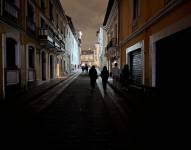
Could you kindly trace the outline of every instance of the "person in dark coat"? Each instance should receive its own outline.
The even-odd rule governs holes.
[[[88,73],[88,65],[86,63],[85,66],[86,73]]]
[[[106,66],[104,66],[102,71],[101,72],[102,83],[104,91],[105,92],[106,92],[108,79],[109,77],[109,73]]]
[[[122,85],[124,88],[128,88],[129,80],[129,68],[128,64],[125,64],[123,69],[121,73],[121,81]]]
[[[93,90],[95,87],[96,80],[98,76],[97,73],[97,72],[94,65],[93,65],[89,71],[90,81],[90,83]]]

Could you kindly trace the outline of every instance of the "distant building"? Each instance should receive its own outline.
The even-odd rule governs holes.
[[[107,45],[106,46],[107,42],[106,44],[107,36],[106,31],[102,28],[104,27],[100,27],[99,32],[98,30],[96,35],[97,39],[97,43],[96,46],[97,44],[97,49],[99,49],[98,52],[99,50],[98,57],[99,67],[101,70],[104,66],[108,66],[108,63],[107,58],[105,52],[106,47]]]
[[[94,50],[82,50],[81,53],[81,65],[85,66],[83,65],[87,64],[89,66],[95,65],[94,52]]]
[[[76,31],[72,22],[72,20],[68,15],[67,17],[68,23],[66,31],[67,36],[66,39],[66,49],[69,50],[70,56],[70,64],[69,62],[70,66],[70,70],[72,71],[75,71],[78,67],[80,64],[80,47],[81,41],[78,37],[78,35]]]

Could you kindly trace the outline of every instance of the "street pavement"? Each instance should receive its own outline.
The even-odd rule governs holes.
[[[6,146],[6,149],[14,145],[15,148],[23,148],[27,149],[31,148],[36,149],[40,148],[45,149],[45,148],[56,149],[66,149],[103,150],[116,150],[143,147],[144,140],[143,133],[144,121],[143,110],[139,111],[130,108],[126,103],[124,106],[125,97],[117,95],[109,85],[106,93],[104,93],[102,87],[100,77],[97,81],[97,85],[95,89],[91,89],[88,75],[82,72],[79,76],[77,75],[69,80],[61,83],[41,95],[25,105],[22,105],[23,108],[21,112],[17,109],[13,109],[13,106],[9,108],[7,104],[1,113],[1,144]],[[15,104],[15,107],[19,107],[20,110],[22,108]]]

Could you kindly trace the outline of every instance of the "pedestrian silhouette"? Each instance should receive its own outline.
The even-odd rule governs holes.
[[[104,66],[102,71],[101,72],[102,84],[104,91],[105,92],[106,92],[108,79],[109,77],[109,73],[106,66]]]
[[[84,72],[85,67],[84,66],[80,67],[82,68],[82,72]]]
[[[97,77],[98,77],[97,72],[94,65],[93,65],[89,71],[90,80],[90,84],[93,90],[95,87],[95,85]]]
[[[120,68],[119,70],[118,65],[116,62],[114,68],[112,68],[112,72],[113,84],[114,88],[117,89],[118,87],[120,76]]]
[[[88,73],[88,65],[86,63],[85,66],[86,73]]]

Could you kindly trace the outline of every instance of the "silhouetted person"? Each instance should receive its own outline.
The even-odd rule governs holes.
[[[102,83],[104,91],[105,92],[106,92],[108,79],[109,77],[109,73],[106,66],[104,66],[102,71],[101,72]]]
[[[95,87],[96,80],[98,76],[97,77],[97,72],[94,65],[93,65],[89,71],[90,81],[90,83],[93,90]]]
[[[118,65],[116,62],[114,68],[112,68],[112,72],[113,84],[114,88],[117,89],[118,88],[118,84],[120,77],[120,68],[119,70]]]
[[[88,74],[88,66],[89,65],[85,64],[85,69]]]
[[[83,66],[81,66],[82,72],[84,72],[85,67]]]
[[[121,82],[123,87],[128,88],[129,80],[129,68],[128,64],[125,64],[123,70],[122,68],[121,77]]]

